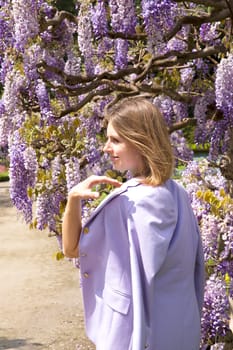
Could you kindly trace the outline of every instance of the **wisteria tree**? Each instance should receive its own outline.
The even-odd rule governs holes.
[[[8,147],[10,166],[10,192],[12,201],[29,225],[40,230],[46,230],[59,237],[61,233],[61,220],[66,202],[67,193],[73,185],[90,173],[100,174],[106,172],[111,176],[119,176],[111,170],[107,160],[101,152],[104,139],[103,112],[119,100],[130,96],[145,95],[161,108],[167,123],[178,165],[184,162],[187,166],[182,180],[188,191],[199,222],[203,240],[207,274],[207,279],[202,325],[202,342],[203,348],[221,341],[226,342],[231,333],[229,327],[229,298],[233,293],[233,126],[233,59],[232,46],[233,0],[227,0],[150,0],[94,0],[66,1],[66,8],[59,7],[53,1],[35,0],[0,0],[0,78],[2,93],[0,107],[0,147]],[[189,148],[190,143],[208,148],[208,158],[202,163],[193,162],[193,151]],[[97,204],[86,202],[83,213],[88,215],[90,208]],[[104,189],[103,195],[110,189]]]

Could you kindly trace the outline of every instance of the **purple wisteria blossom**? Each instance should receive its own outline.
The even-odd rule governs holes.
[[[27,51],[23,53],[24,69],[25,75],[28,81],[28,82],[35,81],[39,78],[38,70],[37,69],[37,65],[43,57],[43,50],[38,44],[34,44],[30,46]]]
[[[36,213],[37,229],[41,230],[45,229],[48,225],[48,222],[50,222],[52,218],[53,209],[50,192],[47,190],[48,191],[44,191],[37,196],[36,205]]]
[[[58,155],[52,160],[51,165],[51,174],[52,178],[51,181],[52,187],[54,187],[58,186],[60,182],[60,178],[62,170],[61,158],[60,155]]]
[[[134,1],[130,0],[125,1],[123,0],[110,0],[109,5],[111,12],[111,24],[113,32],[120,32],[126,34],[131,34],[135,33],[135,30],[137,23]],[[115,39],[115,64],[118,69],[124,68],[127,64],[128,60],[128,52],[129,44],[126,39]]]
[[[217,67],[216,73],[215,88],[216,102],[216,106],[224,113],[224,117],[221,121],[216,122],[214,131],[212,135],[210,153],[210,159],[216,160],[220,151],[224,153],[228,144],[229,138],[229,132],[233,125],[233,82],[231,78],[233,73],[233,54],[229,54],[228,57],[222,59]]]
[[[12,70],[8,72],[5,84],[4,92],[2,98],[5,108],[6,113],[12,117],[17,114],[22,110],[21,95],[21,91],[24,90],[25,84],[26,83],[25,78],[18,70],[12,69]],[[19,119],[21,118],[17,118],[17,126],[19,127],[22,123],[23,122]]]
[[[205,261],[217,264],[218,254],[218,249],[219,227],[219,221],[217,217],[208,213],[208,208],[204,207],[203,203],[200,203],[203,212],[201,224],[203,234],[202,237],[203,244],[204,250]]]
[[[9,8],[3,3],[0,7],[0,50],[1,54],[0,55],[0,66],[1,66],[4,60],[4,54],[8,47],[13,47],[15,39],[14,40],[13,31],[13,26],[14,24],[11,16],[9,16]]]
[[[69,52],[67,61],[66,62],[64,67],[64,71],[67,75],[71,75],[74,76],[80,74],[81,68],[81,58],[76,54],[72,52]]]
[[[187,92],[191,87],[195,73],[195,71],[194,67],[190,64],[190,65],[186,67],[181,69],[180,71],[180,75],[182,88],[186,88],[185,89]]]
[[[5,107],[3,102],[1,98],[0,103],[0,147],[5,147],[7,144],[9,132],[9,121],[5,114]]]
[[[231,124],[231,122],[229,122],[229,118],[225,118],[219,121],[216,121],[211,137],[210,148],[208,158],[210,161],[214,161],[218,160],[220,154],[224,153],[226,149],[226,140],[228,139],[228,135],[229,127]]]
[[[153,100],[154,104],[158,106],[158,107],[162,112],[168,126],[169,126],[174,122],[175,116],[175,115],[173,107],[173,100],[170,100],[172,99],[168,97],[163,95],[159,95]]]
[[[88,161],[89,165],[93,172],[93,166],[98,165],[101,160],[101,148],[102,146],[98,139],[98,134],[100,133],[101,127],[99,116],[97,109],[93,111],[93,115],[88,118],[82,117],[80,118],[81,122],[81,126],[77,129],[78,133],[82,133],[84,129],[85,135],[84,141],[85,149],[84,154]]]
[[[80,182],[80,166],[79,161],[77,158],[73,157],[72,158],[68,160],[65,164],[65,172],[66,176],[67,190],[68,192],[76,185]]]
[[[47,227],[49,231],[54,233],[59,234],[58,222],[58,218],[60,213],[60,205],[65,199],[65,194],[58,186],[51,188],[50,184],[46,185],[46,182],[44,188],[38,195],[36,201],[36,214],[35,212],[36,220],[36,226],[38,230],[43,230]]]
[[[10,166],[9,170],[10,178],[10,196],[13,203],[17,209],[24,217],[26,223],[30,223],[32,219],[32,200],[28,196],[28,188],[31,184],[32,176],[31,170],[26,169],[24,161],[24,157],[21,155],[26,151],[26,146],[25,142],[21,139],[18,131],[15,131],[11,138],[9,145],[9,150]]]
[[[56,123],[51,107],[49,95],[45,84],[41,79],[39,79],[37,80],[36,89],[36,96],[37,96],[40,108],[41,118],[42,121],[46,122],[47,125],[52,125]]]
[[[113,47],[113,40],[111,39],[107,36],[108,30],[108,25],[107,12],[104,0],[98,0],[91,10],[91,19],[93,31],[95,37],[98,41],[97,54],[98,58],[103,59],[108,51]]]
[[[172,133],[170,139],[171,137],[171,143],[173,147],[174,151],[174,155],[177,161],[189,161],[193,159],[193,152],[188,146],[188,145],[187,141],[183,135],[183,134],[182,130],[179,130]]]
[[[168,126],[171,126],[174,122],[179,121],[183,119],[188,117],[188,112],[187,105],[173,100],[169,97],[163,95],[159,95],[161,96],[156,97],[153,101],[159,108],[163,114],[164,117]],[[193,153],[188,146],[187,141],[183,135],[182,129],[171,133],[171,142],[173,146],[175,156],[178,160],[182,160],[187,161],[193,159]]]
[[[176,121],[180,121],[183,119],[188,117],[188,108],[187,104],[177,101],[172,100],[170,97],[164,95],[160,95],[155,98],[154,98],[153,102],[158,106],[161,111],[162,112],[167,124],[170,126]]]
[[[13,70],[14,62],[7,54],[6,52],[2,57],[1,56],[2,61],[0,69],[0,81],[3,85],[4,84],[8,73]]]
[[[173,51],[173,50],[182,52],[183,51],[187,48],[188,27],[188,26],[184,27],[176,34],[178,35],[174,37],[168,41],[165,51]]]
[[[25,78],[18,70],[12,69],[11,71],[9,70],[6,77],[5,86],[1,101],[0,120],[1,127],[0,130],[0,141],[2,145],[6,144],[8,136],[12,133],[17,129],[22,126],[26,116],[26,112],[23,110],[21,94],[25,89],[25,85],[26,83]]]
[[[84,3],[81,3],[80,7],[78,28],[78,44],[85,61],[85,68],[88,75],[93,75],[94,73],[94,68],[93,55],[94,53],[92,43],[92,35],[91,14],[91,8]]]
[[[25,149],[23,153],[23,157],[24,167],[27,172],[27,174],[28,186],[33,188],[35,186],[37,178],[38,164],[35,150],[30,146]]]
[[[38,35],[39,30],[39,26],[37,18],[38,14],[38,8],[36,0],[12,0],[12,11],[14,22],[14,34],[16,42],[15,41],[15,46],[18,50],[23,51],[25,46],[28,42],[31,39]]]
[[[216,41],[220,42],[219,35],[218,28],[220,24],[221,23],[217,22],[215,23],[205,23],[200,26],[200,40],[201,38],[202,42],[207,43],[210,45],[216,44]]]
[[[131,0],[117,0],[116,2],[117,8],[117,12],[114,13],[115,17],[112,18],[112,25],[113,29],[119,29],[119,31],[121,31],[126,34],[134,34],[135,32],[135,28],[137,24],[137,19],[135,9],[135,1]],[[111,5],[111,0],[110,1],[110,7]]]
[[[212,275],[207,281],[205,290],[204,303],[201,328],[202,328],[202,342],[206,343],[210,341],[215,342],[219,337],[224,336],[229,329],[229,315],[228,313],[229,303],[226,292],[226,286],[224,281],[216,275]]]
[[[108,30],[107,18],[107,14],[104,0],[98,0],[96,4],[93,8],[91,12],[91,18],[93,29],[94,35],[95,33],[96,38],[98,38],[102,37],[106,35]]]
[[[36,210],[35,214],[36,220],[36,225],[37,229],[42,230],[48,228],[49,232],[57,233],[55,234],[60,235],[59,221],[60,209],[61,203],[65,201],[66,193],[63,189],[62,184],[64,180],[63,177],[63,168],[60,155],[57,155],[52,161],[51,163],[44,164],[45,169],[47,174],[44,178],[43,184],[38,188],[38,194],[36,200]],[[40,164],[42,168],[43,164]]]
[[[226,118],[229,118],[229,122],[233,125],[233,82],[232,78],[233,74],[233,54],[229,54],[227,58],[223,58],[220,62],[217,68],[216,73],[215,87],[216,93],[216,103],[217,107],[221,109],[223,112]]]
[[[53,18],[55,14],[55,10],[54,7],[47,3],[46,1],[42,0],[38,0],[38,4],[40,7],[41,12],[43,13],[46,19],[51,19]]]
[[[231,258],[232,250],[233,230],[232,199],[225,191],[226,185],[226,181],[221,175],[219,169],[208,167],[208,160],[190,162],[182,176],[182,181],[188,191],[193,209],[198,221],[203,244],[206,266],[207,278],[202,319],[202,344],[213,344],[223,337],[229,329],[229,301],[228,297],[233,295],[232,275],[233,267]]]
[[[207,119],[207,115],[208,107],[209,106],[215,102],[215,94],[213,90],[208,90],[204,95],[196,99],[196,101],[194,109],[194,117],[196,118],[197,122],[197,126],[195,130],[195,141],[200,144],[203,144],[210,141],[210,138],[214,128],[215,124],[211,118]]]
[[[176,5],[173,1],[169,0],[142,0],[141,4],[142,8],[142,13],[146,32],[148,37],[148,50],[153,54],[157,53],[162,49],[163,51],[165,46],[163,40],[164,31],[168,30],[174,23],[174,10]]]
[[[56,51],[50,50],[44,50],[46,49],[42,50],[41,51],[42,58],[40,55],[40,59],[44,61],[47,65],[52,67],[56,67],[57,69],[64,70],[65,63],[63,55],[60,55],[60,51],[59,53],[55,50]],[[55,86],[62,82],[62,80],[60,76],[54,72],[49,70],[48,70],[45,75],[45,78],[51,80]]]
[[[128,42],[124,40],[120,39],[118,39],[115,44],[115,64],[118,69],[120,69],[126,67],[128,60],[127,56],[128,54]]]

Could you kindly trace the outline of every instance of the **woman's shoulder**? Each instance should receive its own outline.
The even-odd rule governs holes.
[[[127,200],[134,201],[132,202],[137,203],[155,201],[162,201],[168,202],[174,205],[178,198],[183,198],[187,197],[187,193],[184,187],[176,181],[172,179],[168,179],[165,183],[157,186],[153,186],[144,184],[138,179],[132,178],[122,184],[122,188],[116,190],[116,194],[119,201],[124,201],[127,197]]]
[[[132,186],[132,182],[131,181],[131,185],[127,187],[127,192],[126,190],[125,194],[129,199],[134,201],[135,203],[146,202],[162,200],[163,201],[172,201],[173,203],[173,197],[171,188],[177,186],[175,185],[177,184],[173,183],[173,180],[169,180],[163,184],[161,185],[155,186],[147,185],[135,180],[134,182],[134,186]]]

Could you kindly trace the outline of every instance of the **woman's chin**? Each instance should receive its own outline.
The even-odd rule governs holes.
[[[120,172],[124,172],[124,171],[121,167],[114,164],[113,165],[113,169]]]

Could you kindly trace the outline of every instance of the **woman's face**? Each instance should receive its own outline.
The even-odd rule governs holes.
[[[129,170],[133,175],[138,174],[143,167],[143,162],[142,157],[136,148],[127,141],[120,136],[118,134],[110,122],[107,128],[107,141],[103,149],[104,152],[108,153],[113,164],[114,169],[123,172]]]

